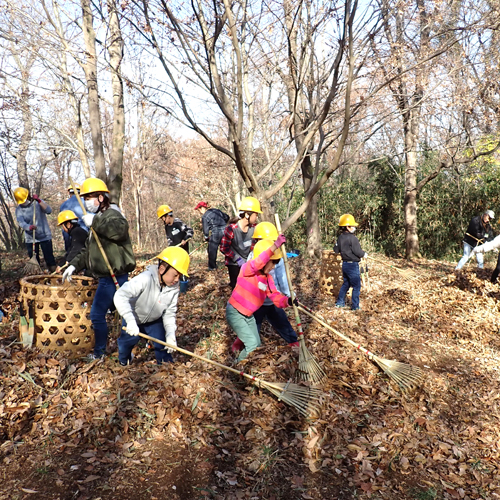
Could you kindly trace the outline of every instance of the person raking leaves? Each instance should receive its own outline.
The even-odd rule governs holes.
[[[341,253],[342,261],[343,284],[339,292],[336,303],[336,307],[344,307],[346,294],[351,287],[352,289],[351,310],[360,310],[359,299],[361,286],[361,282],[359,264],[362,258],[366,258],[368,254],[362,250],[359,240],[354,234],[358,225],[354,217],[350,214],[345,214],[340,217],[339,224],[342,232],[339,236],[334,247],[334,253]]]
[[[114,309],[113,298],[116,291],[115,278],[118,285],[122,286],[128,279],[128,274],[135,269],[136,263],[129,234],[129,224],[117,206],[111,203],[107,186],[100,178],[87,178],[81,186],[81,194],[84,199],[85,207],[88,213],[83,216],[84,223],[95,232],[98,236],[113,272],[112,275],[95,238],[90,234],[82,251],[71,261],[69,266],[63,274],[63,281],[70,280],[73,273],[85,269],[92,275],[98,278],[98,285],[91,308],[90,315],[95,337],[94,353],[89,355],[88,359],[99,359],[105,356],[108,337],[108,328],[106,320],[107,311]]]
[[[270,298],[277,307],[284,308],[292,305],[292,299],[277,291],[273,278],[269,273],[283,256],[280,246],[287,241],[284,235],[279,235],[275,242],[265,239],[258,242],[254,249],[254,259],[243,263],[234,289],[226,307],[226,319],[244,346],[238,357],[238,361],[245,359],[249,354],[260,346],[261,342],[254,314],[263,304],[266,297]],[[298,304],[297,298],[294,303]]]
[[[490,221],[494,219],[495,215],[493,211],[487,210],[482,214],[472,218],[466,231],[463,240],[464,253],[454,270],[460,270],[468,261],[473,249],[479,245],[481,245],[487,241],[493,240],[494,234]],[[475,252],[478,268],[483,269],[484,265],[483,252]]]
[[[480,255],[482,257],[484,253],[486,253],[492,250],[500,249],[500,235],[495,237],[492,241],[489,241],[481,245],[479,245],[473,248],[470,257],[476,256]],[[500,273],[500,252],[497,259],[496,267],[494,270],[490,279],[491,283],[496,283],[498,277]]]
[[[254,312],[254,316],[259,334],[264,319],[267,319],[280,336],[291,346],[295,347],[299,346],[297,335],[282,308],[276,307],[269,297],[265,297],[263,305]],[[275,267],[269,273],[273,280],[278,291],[289,298],[290,294],[283,257],[275,263]],[[274,241],[278,238],[278,232],[274,224],[265,221],[258,224],[255,228],[253,236],[254,241],[266,239]],[[238,337],[232,347],[233,353],[240,351],[244,346]],[[248,256],[249,261],[254,259],[253,251]]]
[[[62,267],[67,267],[72,260],[82,251],[85,246],[87,237],[90,236],[88,232],[80,227],[77,215],[71,210],[64,210],[58,214],[58,226],[61,226],[62,230],[68,237],[68,246]],[[61,265],[55,270],[58,274],[61,270]]]
[[[119,363],[123,366],[129,365],[133,358],[132,349],[140,339],[139,332],[176,346],[176,316],[179,293],[179,279],[181,275],[188,276],[188,272],[190,260],[188,253],[180,247],[168,247],[157,256],[159,260],[157,265],[151,265],[146,270],[123,285],[115,294],[114,303],[118,312],[123,317],[123,325],[127,329],[122,331],[118,341]],[[166,349],[159,344],[154,343],[154,348],[157,364],[174,361],[171,354],[172,349]]]
[[[231,289],[235,288],[241,266],[246,262],[249,254],[253,247],[253,233],[259,214],[262,213],[260,203],[255,197],[246,197],[241,202],[238,208],[239,212],[237,221],[226,226],[220,246],[220,250],[225,256],[225,264],[228,269]]]

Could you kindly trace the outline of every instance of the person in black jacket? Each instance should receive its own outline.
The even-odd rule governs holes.
[[[192,238],[194,233],[193,229],[187,226],[183,221],[178,218],[174,218],[172,209],[167,205],[161,205],[157,210],[158,219],[161,219],[165,225],[165,230],[168,242],[168,246],[178,246],[183,249],[189,254],[189,245],[188,240]]]
[[[206,201],[202,201],[197,204],[194,210],[197,210],[202,216],[202,224],[205,241],[209,242],[208,249],[208,269],[213,270],[217,269],[217,263],[216,263],[218,248],[222,239],[226,225],[229,220],[229,216],[220,210],[215,208],[210,208]]]
[[[343,261],[342,265],[343,281],[336,303],[336,307],[345,307],[345,297],[350,287],[353,287],[351,305],[351,310],[360,310],[359,299],[361,284],[359,263],[362,258],[367,257],[367,253],[362,250],[359,241],[354,233],[358,225],[352,215],[345,214],[340,217],[339,225],[343,231],[338,238],[334,248],[335,253],[340,253]]]
[[[59,213],[58,218],[58,225],[62,227],[62,229],[68,236],[69,245],[65,255],[63,264],[67,264],[73,260],[81,251],[85,246],[86,240],[89,233],[80,227],[78,217],[72,210],[64,210]],[[58,266],[56,270],[58,274],[61,270],[61,266]]]
[[[495,215],[493,211],[487,209],[483,214],[473,217],[470,222],[463,239],[464,249],[464,254],[457,265],[456,270],[460,270],[468,260],[473,248],[486,242],[487,241],[491,241],[494,237],[494,233],[490,221],[494,219]],[[475,253],[479,269],[483,269],[484,266],[483,253]]]

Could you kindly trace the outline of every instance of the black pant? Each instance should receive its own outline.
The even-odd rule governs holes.
[[[495,283],[500,273],[500,253],[499,253],[495,270],[494,270],[492,275],[491,278],[491,282],[494,283]]]
[[[52,240],[48,240],[44,241],[35,243],[35,251],[36,257],[40,265],[40,247],[41,247],[45,261],[47,267],[51,267],[56,266],[56,262],[53,253],[53,249]],[[26,243],[28,254],[30,258],[33,256],[33,243]]]
[[[209,240],[208,247],[208,266],[209,270],[217,269],[216,259],[217,261],[218,249],[224,233],[224,228],[214,228],[211,233]]]
[[[230,265],[229,264],[228,269],[230,280],[231,289],[234,289],[236,285],[238,276],[241,268],[237,265]]]

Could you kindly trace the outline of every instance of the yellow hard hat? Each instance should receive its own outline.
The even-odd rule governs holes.
[[[18,205],[23,204],[27,199],[29,194],[29,190],[23,187],[19,187],[14,190],[14,197]]]
[[[174,211],[167,205],[162,205],[158,207],[157,212],[158,219]]]
[[[71,210],[64,210],[58,214],[58,225],[60,225],[68,221],[78,220],[78,218],[76,214]]]
[[[81,186],[80,191],[80,195],[82,196],[96,192],[100,192],[109,193],[109,191],[105,183],[101,179],[95,178],[87,178]]]
[[[80,192],[81,188],[82,187],[78,184],[75,184],[74,187],[75,188]],[[73,191],[73,186],[71,185],[69,185],[67,189],[67,191]]]
[[[270,239],[263,239],[258,241],[255,246],[253,251],[254,259],[258,257],[262,253],[270,248],[274,243],[274,241]],[[281,248],[277,248],[272,255],[270,260],[277,260],[283,258],[283,254]]]
[[[252,237],[255,239],[269,239],[275,241],[278,237],[278,232],[276,228],[272,223],[268,222],[262,222],[257,224]]]
[[[249,212],[262,213],[260,203],[256,198],[252,197],[245,197],[241,202],[238,208],[239,211],[244,212]]]
[[[157,257],[159,259],[167,263],[176,270],[183,275],[189,277],[188,272],[190,261],[189,255],[186,250],[179,247],[168,247],[161,252]]]
[[[355,220],[352,214],[345,214],[340,217],[339,224],[339,226],[344,226],[342,227],[349,226],[357,226],[359,225]]]

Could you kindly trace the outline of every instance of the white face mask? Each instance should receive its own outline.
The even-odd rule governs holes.
[[[97,213],[99,208],[98,204],[96,207],[95,202],[96,198],[92,198],[88,200],[85,200],[85,207],[88,213]]]

